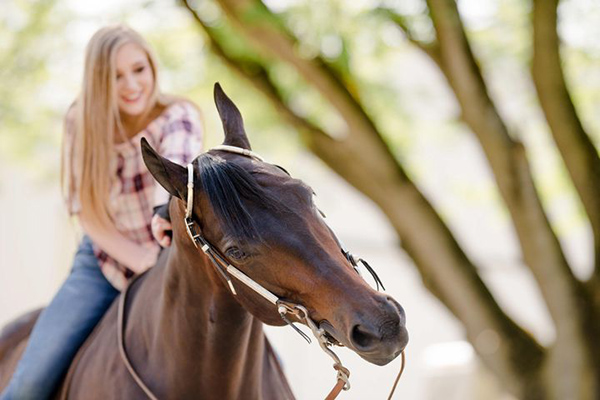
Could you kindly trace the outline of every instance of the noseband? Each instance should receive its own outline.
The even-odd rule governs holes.
[[[293,324],[287,315],[292,315],[309,327],[324,352],[334,360],[333,368],[337,371],[337,383],[328,395],[325,400],[335,399],[341,391],[350,389],[349,377],[350,371],[342,365],[341,360],[330,348],[334,345],[342,346],[339,342],[326,333],[324,329],[319,327],[315,321],[311,319],[308,311],[304,306],[286,301],[265,288],[227,261],[224,256],[201,235],[192,214],[194,198],[194,166],[192,162],[186,166],[188,173],[187,190],[187,200],[185,218],[186,230],[195,247],[200,249],[208,257],[218,273],[225,281],[232,294],[236,296],[237,292],[230,276],[232,276],[277,307],[277,311],[284,322],[290,326],[310,344],[311,338]],[[119,343],[121,355],[129,371],[136,382],[144,391],[149,398],[153,400],[157,399],[144,383],[133,368],[125,352],[123,336],[124,327],[123,312],[127,290],[131,284],[130,283],[121,297],[119,312]],[[361,263],[374,278],[378,291],[380,286],[385,290],[382,282],[375,272],[366,261],[351,254],[328,226],[330,231],[340,247],[342,253],[358,274],[362,276],[357,264]],[[234,146],[220,145],[210,149],[239,154],[263,162],[263,158],[252,151]],[[404,368],[404,352],[402,352],[402,367],[390,394],[390,400]],[[285,169],[279,167],[286,173]],[[324,219],[324,214],[320,213]]]

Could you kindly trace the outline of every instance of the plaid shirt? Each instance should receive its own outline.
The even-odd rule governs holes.
[[[179,101],[170,105],[143,130],[128,141],[114,145],[115,153],[111,170],[116,177],[111,188],[109,200],[109,208],[117,230],[129,239],[149,249],[159,246],[152,234],[151,223],[154,207],[167,203],[169,195],[154,179],[143,162],[140,143],[140,138],[145,137],[155,150],[164,157],[181,165],[185,165],[193,160],[202,150],[202,126],[198,109],[188,102]],[[120,290],[124,288],[128,278],[133,275],[132,271],[118,262],[94,243],[94,252],[104,275],[114,287]]]

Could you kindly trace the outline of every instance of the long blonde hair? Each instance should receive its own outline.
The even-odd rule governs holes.
[[[85,62],[82,89],[67,116],[63,143],[61,180],[62,188],[70,214],[83,210],[93,218],[93,222],[103,227],[112,223],[109,202],[109,195],[113,179],[111,166],[114,156],[115,135],[123,133],[117,100],[116,79],[116,54],[121,47],[128,43],[135,43],[146,53],[153,73],[154,83],[146,113],[150,112],[159,100],[159,91],[157,77],[156,58],[146,41],[136,32],[130,28],[122,25],[104,27],[94,34],[86,48]]]

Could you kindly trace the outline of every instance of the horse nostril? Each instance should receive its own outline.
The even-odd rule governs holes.
[[[362,325],[355,325],[352,331],[351,338],[354,345],[358,348],[365,350],[371,348],[374,344],[378,343],[381,339],[378,334],[373,332],[366,327]]]
[[[406,320],[405,312],[402,306],[390,296],[386,296],[387,305],[389,306],[391,305],[397,312],[401,326],[405,326]]]

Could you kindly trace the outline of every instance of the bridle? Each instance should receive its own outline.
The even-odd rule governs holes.
[[[341,391],[350,389],[349,377],[350,371],[344,366],[339,358],[330,348],[334,345],[342,346],[311,319],[308,311],[304,306],[286,301],[262,286],[237,268],[227,261],[225,257],[201,235],[192,214],[194,199],[194,169],[193,162],[187,165],[188,176],[186,213],[184,218],[187,232],[195,247],[200,249],[210,260],[216,271],[225,281],[232,294],[236,296],[237,292],[230,276],[232,276],[276,307],[280,317],[309,343],[311,343],[311,338],[293,324],[288,315],[292,315],[308,326],[316,338],[322,350],[334,360],[333,368],[337,371],[337,383],[327,396],[326,400],[335,399]],[[119,350],[126,366],[135,381],[151,400],[158,400],[142,380],[136,372],[127,356],[123,337],[124,329],[124,310],[127,292],[138,275],[128,285],[123,292],[119,303],[118,332]],[[353,255],[347,250],[329,227],[328,227],[340,247],[341,251],[357,273],[362,276],[357,264],[361,263],[373,277],[379,290],[380,285],[385,290],[382,282],[375,272],[366,261]],[[211,149],[239,154],[263,162],[263,158],[252,151],[234,146],[220,145]],[[405,357],[403,350],[402,355],[402,366],[388,399],[392,398],[393,392],[404,369]],[[324,214],[320,211],[320,215],[324,218]]]

